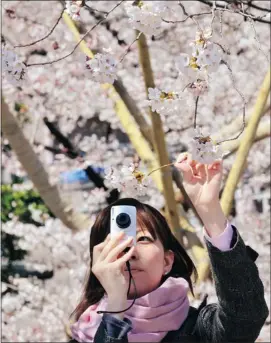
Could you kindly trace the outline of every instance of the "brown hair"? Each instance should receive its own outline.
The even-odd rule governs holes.
[[[193,262],[185,250],[172,233],[164,216],[157,210],[151,206],[140,202],[138,200],[131,198],[123,198],[109,205],[99,213],[94,224],[91,229],[90,238],[90,243],[89,247],[90,251],[90,266],[82,297],[79,303],[71,315],[77,321],[81,315],[89,306],[99,302],[104,295],[105,291],[99,281],[91,271],[92,264],[93,250],[94,246],[103,242],[110,231],[110,212],[112,206],[121,205],[128,205],[135,206],[137,210],[137,223],[142,229],[146,228],[155,239],[159,238],[163,246],[165,251],[172,250],[174,254],[174,262],[171,271],[160,280],[163,282],[169,277],[181,277],[187,280],[192,294],[194,296],[191,278],[194,273],[195,282],[198,276],[197,271]]]

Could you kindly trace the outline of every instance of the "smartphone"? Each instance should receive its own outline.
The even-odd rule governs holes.
[[[116,205],[118,206],[113,206],[111,207],[110,230],[111,237],[118,234],[121,230],[125,232],[127,236],[133,236],[133,245],[136,245],[136,232],[137,228],[136,211],[136,207],[134,206],[122,205]]]

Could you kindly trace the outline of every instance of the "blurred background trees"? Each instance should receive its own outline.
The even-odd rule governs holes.
[[[145,24],[137,27],[131,18],[138,19],[138,13],[125,10],[128,3],[140,6],[148,2],[108,1],[50,1],[29,2],[23,1],[2,1],[2,8],[2,154],[2,249],[2,316],[3,320],[2,341],[67,341],[65,329],[68,316],[79,298],[88,262],[88,243],[90,227],[98,211],[118,198],[129,195],[128,189],[116,187],[106,177],[109,167],[118,170],[132,163],[145,174],[163,165],[172,163],[180,152],[192,150],[195,118],[202,133],[219,141],[235,137],[241,132],[240,138],[220,144],[225,151],[224,164],[225,168],[222,195],[228,204],[225,210],[244,238],[261,255],[257,261],[266,291],[267,303],[270,303],[270,191],[270,70],[270,3],[265,1],[168,1],[165,8],[162,2],[156,1],[147,9],[156,16],[153,22],[147,12]],[[209,301],[216,301],[201,235],[201,223],[183,189],[181,177],[171,165],[152,173],[146,191],[139,198],[162,211],[167,217],[173,231],[182,242],[198,267],[203,282],[196,286],[197,298],[191,300],[196,306],[206,292],[210,293]],[[208,92],[199,95],[195,113],[195,97],[190,91],[186,77],[176,67],[175,61],[190,50],[190,45],[200,27],[205,33],[212,26],[213,30],[211,40],[221,45],[224,59],[232,69],[232,75],[223,63],[218,63],[216,71],[208,79]],[[92,59],[97,53],[108,54],[116,61],[108,75],[98,83],[91,71]],[[148,90],[157,87],[164,99],[184,94],[175,108],[152,110]],[[270,341],[270,318],[258,339]],[[238,151],[243,142],[246,153]],[[244,118],[243,111],[244,99],[246,103]]]

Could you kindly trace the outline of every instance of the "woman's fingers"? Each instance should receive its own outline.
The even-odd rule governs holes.
[[[182,172],[184,181],[188,182],[192,182],[194,183],[198,181],[203,182],[207,181],[207,179],[208,179],[222,170],[222,160],[217,160],[210,164],[206,164],[196,162],[198,161],[192,160],[191,154],[187,153],[181,153],[178,157],[176,161],[175,166],[176,167]]]
[[[127,253],[126,253],[121,257],[114,262],[112,263],[115,265],[119,267],[120,268],[122,268],[125,263],[129,260],[130,260],[134,251],[135,247],[133,246],[132,246]]]
[[[201,163],[197,163],[196,168],[195,166],[197,174],[202,181],[206,181],[207,175],[206,169],[206,165]]]
[[[106,262],[114,262],[123,251],[124,250],[133,242],[133,237],[131,236],[132,237],[128,237],[124,242],[120,243],[115,247],[111,250],[105,259]]]
[[[179,155],[175,164],[176,168],[177,168],[182,172],[184,181],[191,181],[193,178],[193,170],[191,166],[191,163],[193,166],[191,155],[188,153],[183,153]]]
[[[222,160],[217,160],[207,166],[207,181],[209,182],[215,178],[217,179],[221,179],[222,177]]]
[[[215,161],[211,164],[208,165],[208,170],[215,170],[220,171],[222,167],[223,161],[221,160],[217,160]]]
[[[104,260],[112,249],[120,243],[123,238],[126,232],[122,231],[118,233],[118,235],[111,237],[110,238],[103,247],[103,248],[100,254],[99,259],[100,260]]]

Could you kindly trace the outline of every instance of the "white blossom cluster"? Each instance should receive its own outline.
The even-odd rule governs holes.
[[[65,10],[71,18],[75,21],[79,21],[81,19],[80,14],[80,13],[82,6],[82,2],[84,1],[79,1],[74,0],[70,1],[65,1],[66,8]]]
[[[206,135],[205,135],[199,130],[194,130],[194,137],[192,141],[191,142],[191,152],[192,158],[200,163],[209,164],[213,163],[216,160],[221,160],[226,153],[223,149],[222,150],[221,144],[217,144],[214,140],[212,140],[210,136]]]
[[[129,1],[126,6],[126,10],[129,17],[129,21],[133,28],[147,35],[156,35],[160,33],[162,29],[162,16],[168,13],[169,9],[166,1],[145,1],[138,0],[134,1]]]
[[[2,77],[6,78],[6,80],[15,86],[22,86],[24,82],[26,79],[26,68],[24,64],[20,61],[18,56],[12,51],[5,49],[2,45],[1,54],[1,59]]]
[[[105,176],[105,179],[108,180],[112,188],[116,188],[120,191],[124,192],[128,195],[133,197],[138,196],[142,196],[146,195],[148,191],[148,187],[151,183],[151,179],[143,173],[137,170],[134,164],[131,163],[127,168],[127,166],[123,166],[120,171],[114,168],[110,168]]]
[[[176,128],[176,123],[175,116],[180,116],[180,110],[184,111],[189,106],[186,98],[182,94],[182,99],[179,94],[173,93],[175,92],[162,91],[157,88],[148,88],[148,96],[150,100],[145,103],[151,107],[152,111],[156,111],[162,115],[165,122],[165,118],[173,119],[172,123]],[[217,159],[221,159],[223,156],[223,151],[220,145],[216,144],[209,136],[205,136],[196,129],[197,134],[193,138],[191,145],[191,153],[194,159],[201,163],[207,163],[205,164],[213,163]]]
[[[104,83],[108,83],[113,84],[116,78],[117,78],[116,74],[117,70],[116,66],[116,62],[112,55],[106,54],[97,53],[92,59],[86,56],[86,67],[90,72],[90,78],[94,81],[102,84]]]
[[[149,102],[148,99],[145,103],[150,106],[151,106],[152,110],[164,115],[167,116],[175,115],[180,113],[180,109],[184,110],[183,109],[188,106],[187,100],[186,100],[184,96],[168,90],[161,90],[157,88],[148,88],[148,92]]]
[[[192,48],[192,52],[191,55],[186,54],[182,53],[176,60],[176,66],[181,74],[185,76],[192,82],[196,82],[199,89],[199,80],[203,82],[203,84],[200,88],[202,94],[204,90],[207,90],[206,83],[209,74],[216,72],[219,66],[223,56],[221,47],[220,47],[209,39],[212,37],[212,31],[213,30],[209,29],[203,32],[196,32],[196,39],[189,44]]]

